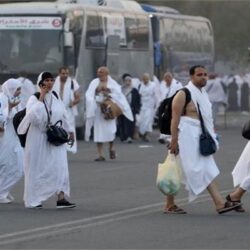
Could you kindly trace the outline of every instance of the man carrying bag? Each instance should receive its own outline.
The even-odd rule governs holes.
[[[197,65],[190,68],[190,76],[191,80],[186,87],[191,92],[191,101],[187,104],[185,114],[183,114],[183,110],[185,103],[186,94],[182,90],[178,92],[173,101],[172,108],[171,135],[172,137],[169,148],[171,153],[177,155],[179,154],[186,182],[186,188],[189,194],[189,201],[193,201],[202,192],[207,189],[214,203],[217,213],[221,214],[233,210],[241,204],[234,204],[223,199],[217,188],[214,180],[219,175],[219,170],[215,162],[212,154],[206,156],[202,155],[200,150],[201,144],[200,138],[202,133],[201,123],[199,117],[199,109],[200,109],[206,130],[209,134],[216,145],[216,149],[218,149],[218,143],[214,131],[211,104],[204,88],[207,80],[207,72],[203,65]],[[166,213],[177,213],[179,208],[174,204],[174,197],[170,195],[167,199],[165,210]]]

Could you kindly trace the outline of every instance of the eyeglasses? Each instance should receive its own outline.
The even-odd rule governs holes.
[[[195,75],[200,77],[203,76],[207,76],[207,73],[200,73],[198,74]]]

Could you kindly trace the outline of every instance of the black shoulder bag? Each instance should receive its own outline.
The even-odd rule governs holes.
[[[215,153],[217,148],[216,144],[214,140],[205,127],[204,122],[199,106],[199,104],[197,103],[199,115],[199,117],[201,125],[202,132],[200,136],[199,141],[200,154],[204,156],[208,156]]]
[[[51,121],[49,112],[45,102],[44,103],[45,107],[48,117],[47,134],[48,141],[55,146],[59,146],[65,143],[68,143],[69,141],[69,137],[67,132],[63,129],[62,124],[62,120],[57,121],[53,126],[51,123]]]

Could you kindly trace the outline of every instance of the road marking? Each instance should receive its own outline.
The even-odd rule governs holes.
[[[159,203],[156,203],[147,205],[115,212],[93,217],[56,224],[48,226],[40,227],[6,234],[0,235],[0,246],[9,244],[22,242],[47,237],[52,237],[59,234],[64,234],[72,232],[79,231],[86,228],[103,225],[109,223],[124,220],[131,218],[145,215],[156,212],[162,209],[158,207],[165,205],[164,201]],[[211,199],[209,194],[203,194],[205,195],[200,195],[198,199],[191,203],[200,203],[205,202]],[[188,204],[187,198],[175,199],[181,205]],[[221,190],[221,194],[227,193],[233,190]]]
[[[152,145],[139,145],[139,148],[152,148],[154,146]]]

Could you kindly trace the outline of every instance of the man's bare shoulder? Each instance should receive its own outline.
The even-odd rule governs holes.
[[[176,94],[174,97],[174,100],[184,100],[186,98],[186,94],[184,90],[182,89],[180,89]]]
[[[173,103],[172,106],[175,107],[181,108],[184,107],[186,98],[186,95],[184,91],[183,90],[179,90],[176,94],[173,99]]]

